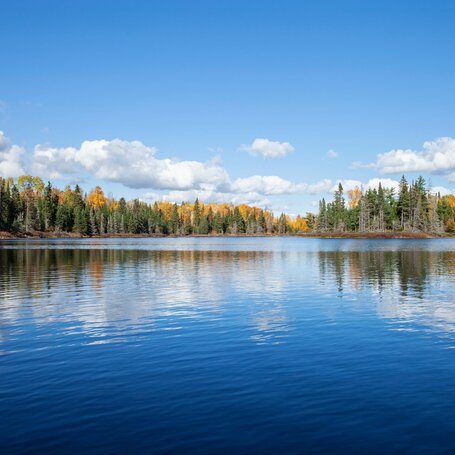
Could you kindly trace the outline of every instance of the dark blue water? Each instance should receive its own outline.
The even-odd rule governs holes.
[[[451,240],[410,241],[317,240],[292,238],[175,239],[18,241],[0,243],[0,453],[269,453],[420,454],[455,453],[455,242]]]

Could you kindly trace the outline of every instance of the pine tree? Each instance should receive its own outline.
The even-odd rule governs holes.
[[[207,216],[202,216],[198,227],[198,233],[204,235],[208,234],[209,232],[209,224]]]
[[[74,214],[74,222],[73,231],[82,235],[87,235],[89,232],[89,214],[86,208],[76,207]]]
[[[407,224],[408,225],[410,213],[410,197],[408,184],[406,179],[404,175],[403,175],[400,181],[399,188],[399,192],[397,206],[397,213],[400,220],[400,224],[402,229],[406,229]]]
[[[252,234],[256,233],[257,227],[256,215],[254,211],[251,211],[251,212],[248,217],[246,227],[246,233],[248,234]]]
[[[192,219],[192,223],[193,233],[198,234],[199,232],[199,227],[201,219],[201,211],[198,198],[196,198],[193,208]]]
[[[359,232],[366,233],[364,232],[369,232],[370,228],[370,204],[366,193],[361,198],[359,204],[360,208],[359,213]]]
[[[264,212],[261,210],[259,213],[257,220],[257,225],[256,232],[260,234],[264,233],[266,228],[266,223],[265,221]]]
[[[58,198],[54,195],[52,190],[52,186],[49,181],[44,190],[43,203],[43,218],[44,226],[45,230],[49,230],[54,228],[55,226],[56,215],[58,202]]]
[[[325,232],[329,229],[328,228],[327,209],[325,200],[324,198],[320,201],[319,206],[319,213],[317,219],[317,230],[320,232]]]
[[[0,231],[8,231],[11,229],[10,222],[10,212],[12,208],[11,205],[12,205],[9,187],[6,180],[5,180],[0,177]]]
[[[235,206],[232,219],[232,225],[231,230],[232,234],[245,233],[245,222],[240,212],[239,207]]]
[[[385,213],[385,200],[384,191],[383,191],[381,182],[379,182],[378,190],[377,195],[378,220],[378,230],[382,232],[383,231],[385,230],[384,211]]]
[[[89,213],[89,234],[92,235],[97,235],[99,232],[96,220],[95,211],[93,208],[90,208]]]
[[[280,234],[285,234],[288,230],[288,226],[285,214],[283,213],[282,213],[279,218],[278,223],[278,227],[277,227],[279,235]]]
[[[335,191],[334,196],[333,208],[334,210],[334,222],[335,230],[340,231],[345,231],[345,201],[343,195],[343,187],[341,183],[339,183],[337,191]]]
[[[173,206],[171,218],[170,223],[170,232],[174,234],[179,234],[180,232],[180,218],[178,212],[177,204],[174,204]]]
[[[219,213],[220,212],[217,212],[214,217],[213,222],[213,232],[218,234],[222,234],[223,232],[223,224],[222,219]]]

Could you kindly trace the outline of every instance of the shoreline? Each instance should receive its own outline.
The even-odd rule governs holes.
[[[170,238],[199,237],[204,238],[227,237],[291,237],[308,238],[331,239],[430,239],[455,238],[455,233],[442,233],[438,234],[434,233],[418,232],[389,232],[391,231],[363,233],[355,232],[336,232],[314,233],[288,234],[246,234],[242,233],[238,234],[191,234],[187,235],[169,234],[106,234],[90,236],[85,236],[77,234],[64,232],[59,233],[53,232],[49,232],[33,231],[35,232],[21,233],[0,232],[0,240],[53,239],[87,239],[132,238]]]

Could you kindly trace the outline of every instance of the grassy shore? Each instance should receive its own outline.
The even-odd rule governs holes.
[[[183,235],[147,234],[108,234],[89,236],[82,236],[76,233],[58,232],[49,232],[35,231],[23,233],[13,233],[0,231],[0,240],[29,239],[60,239],[97,238],[149,238],[172,237],[293,237],[310,238],[333,239],[421,239],[444,238],[455,238],[455,233],[440,233],[440,234],[421,232],[406,232],[392,231],[364,233],[354,232],[334,232],[294,234],[211,234],[206,235],[197,234],[182,236]]]

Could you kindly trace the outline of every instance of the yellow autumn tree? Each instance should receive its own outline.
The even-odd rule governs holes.
[[[247,219],[251,210],[251,209],[248,205],[244,204],[240,204],[242,205],[239,205],[239,210],[242,217],[245,221]]]
[[[117,210],[119,206],[119,203],[114,199],[116,198],[111,198],[111,199],[107,201],[108,205],[110,210]]]
[[[90,206],[95,209],[99,209],[103,207],[106,203],[107,202],[107,198],[105,196],[103,191],[100,186],[96,186],[94,190],[88,195],[87,201]]]
[[[455,208],[455,196],[453,195],[448,195],[447,198],[447,202],[449,206],[452,210]]]
[[[309,229],[307,220],[299,215],[295,218],[296,219],[289,222],[289,223],[291,227],[294,232],[307,232]]]
[[[36,176],[34,177],[30,175],[23,175],[18,177],[17,182],[19,188],[22,194],[28,194],[29,196],[34,195],[41,197],[44,187],[44,183],[41,178]]]
[[[357,185],[355,188],[348,191],[349,203],[349,208],[353,209],[354,208],[358,205],[362,196],[362,192],[360,188]]]
[[[72,198],[73,194],[70,186],[68,184],[63,191],[60,191],[58,195],[59,199],[59,203],[62,204],[70,202]]]

